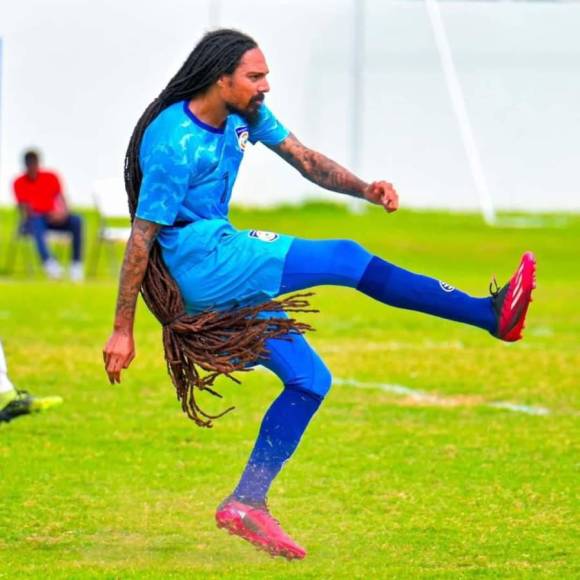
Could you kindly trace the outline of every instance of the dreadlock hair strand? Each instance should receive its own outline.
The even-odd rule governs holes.
[[[312,329],[310,325],[291,318],[263,318],[258,316],[263,312],[313,312],[306,299],[311,294],[298,294],[279,301],[274,301],[224,312],[210,311],[195,315],[188,315],[179,288],[164,264],[159,244],[155,242],[150,252],[148,265],[141,288],[141,294],[148,308],[162,325],[162,336],[167,367],[183,412],[199,426],[211,427],[213,421],[231,411],[233,406],[214,416],[201,410],[196,398],[196,391],[206,391],[212,395],[222,397],[213,387],[215,380],[223,376],[239,383],[233,372],[252,370],[247,366],[267,355],[266,340],[294,333],[301,334]],[[129,143],[125,159],[124,175],[131,220],[135,218],[142,176],[139,158],[141,143],[145,131],[154,118],[167,107],[179,101],[191,99],[207,90],[221,75],[234,73],[245,52],[257,47],[257,43],[250,37],[236,30],[220,29],[206,34],[197,45],[179,70],[160,94],[145,110],[135,127]]]

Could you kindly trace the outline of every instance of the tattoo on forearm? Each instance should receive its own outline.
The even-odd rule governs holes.
[[[136,218],[134,222],[126,250],[120,277],[120,282],[117,302],[115,326],[132,327],[138,294],[147,268],[149,253],[160,228],[158,224]]]
[[[291,133],[283,142],[276,146],[272,147],[274,151],[294,167],[305,177],[323,188],[361,198],[367,184],[345,168],[322,154],[306,147]]]

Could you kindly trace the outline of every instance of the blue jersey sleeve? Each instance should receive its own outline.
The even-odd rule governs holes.
[[[258,118],[256,122],[250,125],[249,130],[249,141],[253,144],[259,141],[267,145],[276,145],[283,141],[290,133],[288,129],[283,125],[277,119],[266,105],[262,104],[260,107]]]
[[[136,217],[163,225],[173,225],[179,210],[187,193],[189,184],[189,176],[191,171],[185,149],[164,143],[158,143],[149,148],[143,148],[141,152],[141,167],[143,175],[141,184],[138,204],[136,212]]]

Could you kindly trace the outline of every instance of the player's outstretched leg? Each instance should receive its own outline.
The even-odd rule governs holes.
[[[59,397],[34,397],[27,392],[16,389],[9,379],[6,361],[1,342],[0,344],[0,423],[9,422],[15,418],[24,415],[44,410],[53,406],[60,404],[63,400]]]
[[[284,382],[284,389],[268,410],[263,420],[255,446],[239,483],[232,495],[222,502],[216,513],[217,525],[242,538],[274,556],[280,556],[290,559],[304,559],[307,551],[299,545],[284,531],[279,523],[270,513],[266,503],[267,494],[273,481],[297,447],[311,419],[318,409],[331,384],[331,376],[323,362],[302,336],[292,335],[287,340],[276,339],[268,341],[269,359],[260,362],[275,373]]]
[[[44,397],[34,396],[26,391],[20,390],[14,390],[13,392],[5,393],[0,393],[0,423],[5,422],[9,422],[16,418],[21,416],[44,411],[62,403],[62,398],[58,396],[50,396]]]
[[[336,285],[352,287],[381,302],[396,307],[418,311],[478,327],[505,341],[514,341],[520,338],[535,281],[535,259],[530,252],[525,253],[510,282],[490,296],[481,298],[471,296],[442,281],[408,271],[371,254],[357,243],[347,240],[329,240],[315,241],[295,239],[286,259],[281,286],[281,294],[320,285]]]

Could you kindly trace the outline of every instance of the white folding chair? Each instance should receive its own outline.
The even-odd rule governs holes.
[[[26,228],[20,211],[16,210],[14,214],[12,234],[8,242],[4,267],[5,274],[12,274],[16,267],[18,259],[21,254],[23,259],[27,274],[34,275],[40,262],[31,234]],[[46,242],[51,245],[66,245],[70,244],[70,235],[68,232],[52,231],[50,230],[46,232]]]
[[[114,245],[121,243],[126,243],[132,230],[128,224],[130,220],[127,198],[123,179],[117,178],[96,180],[93,184],[93,196],[99,219],[96,241],[89,271],[89,275],[96,275],[101,251],[101,246],[105,245],[108,250],[109,266],[112,274],[116,275],[118,266],[115,256]],[[125,225],[118,225],[120,220],[124,221]]]

